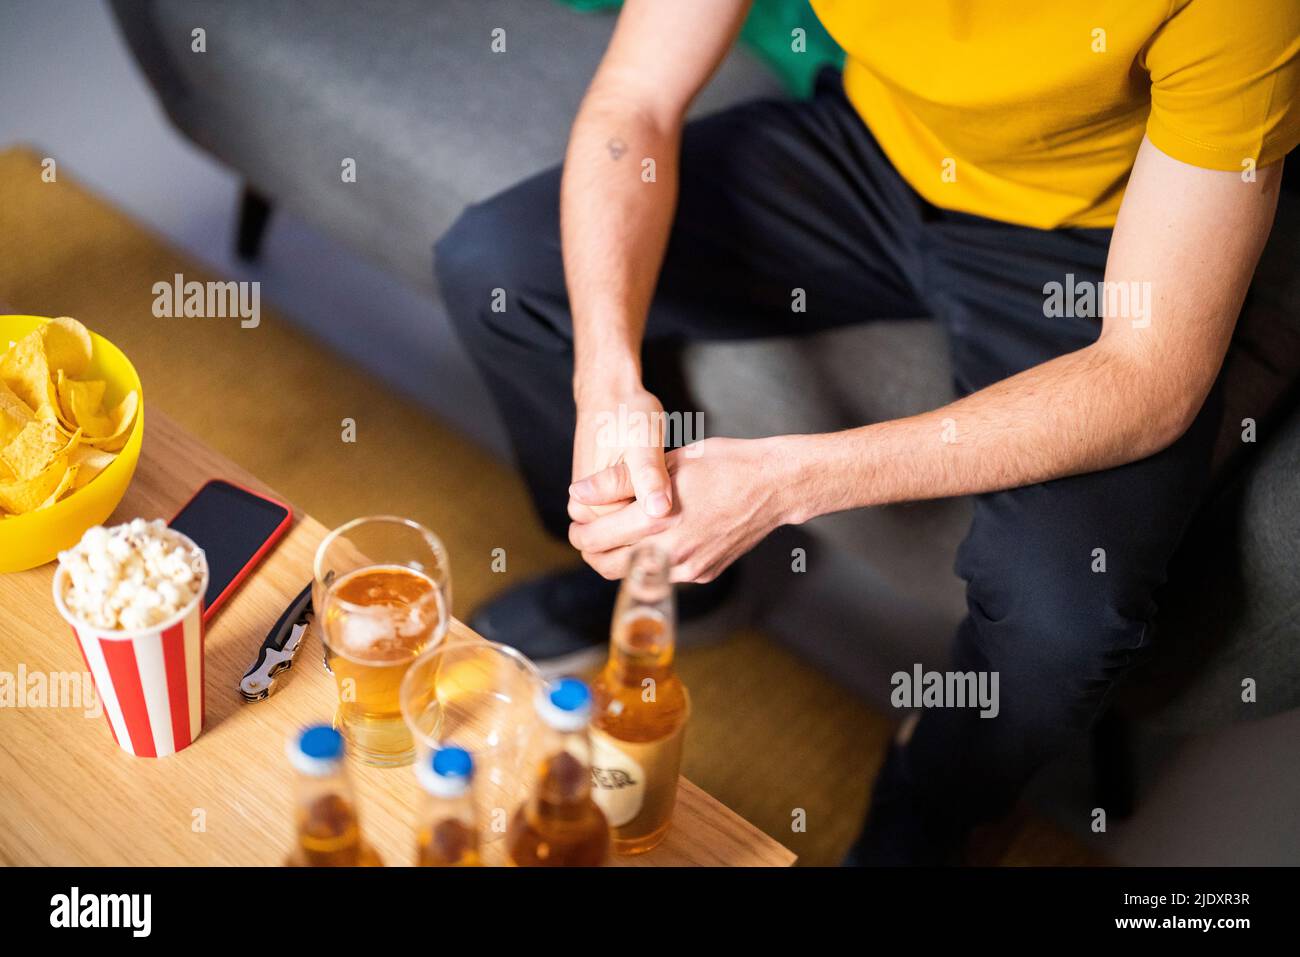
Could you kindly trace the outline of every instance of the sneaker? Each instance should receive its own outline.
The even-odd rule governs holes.
[[[892,743],[873,787],[870,805],[862,831],[841,862],[843,867],[949,866],[960,863],[960,853],[964,835],[935,814],[927,814],[906,783],[906,749],[896,743]]]
[[[586,565],[538,577],[508,590],[478,609],[469,619],[468,625],[488,640],[512,646],[532,660],[546,677],[582,673],[599,665],[607,654],[611,619],[621,581],[608,581]],[[708,585],[684,586],[677,591],[678,623],[698,622],[720,608],[734,589],[735,569],[731,569]],[[729,631],[729,627],[710,627],[706,632],[716,638]],[[684,636],[679,628],[678,645],[682,646]],[[701,630],[692,628],[692,636]]]

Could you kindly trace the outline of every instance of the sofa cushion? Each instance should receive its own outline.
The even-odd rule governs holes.
[[[804,338],[696,345],[686,349],[683,363],[692,392],[702,408],[705,434],[745,437],[838,430],[922,412],[952,400],[954,393],[944,334],[936,323],[924,320],[896,320],[834,330]],[[969,522],[970,506],[964,498],[850,511],[816,519],[805,526],[814,538],[850,553],[900,596],[955,617],[965,609],[963,587],[952,571],[954,552]]]
[[[1295,409],[1259,449],[1260,453],[1224,492],[1179,555],[1164,595],[1150,659],[1132,676],[1117,699],[1120,711],[1167,732],[1206,731],[1236,721],[1269,717],[1300,706],[1300,577],[1300,409]],[[1255,682],[1255,700],[1242,700],[1246,678]]]
[[[175,123],[191,138],[241,173],[253,186],[421,289],[432,290],[431,245],[462,209],[561,159],[572,117],[607,43],[615,19],[611,15],[578,13],[548,0],[368,0],[319,0],[307,6],[250,0],[116,0],[115,9],[124,33]],[[777,80],[752,56],[737,49],[696,104],[699,111],[778,91]],[[207,53],[191,53],[191,30],[205,28]],[[356,183],[341,182],[343,158],[356,160]],[[493,30],[504,30],[505,53],[492,52]]]

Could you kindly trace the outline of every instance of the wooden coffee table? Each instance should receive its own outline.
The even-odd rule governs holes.
[[[133,758],[116,747],[103,716],[75,706],[0,706],[0,863],[15,865],[278,865],[292,844],[292,779],[284,754],[284,742],[299,726],[332,718],[336,693],[333,679],[323,670],[318,639],[311,634],[277,692],[263,702],[243,703],[235,689],[267,631],[287,603],[310,579],[312,555],[327,530],[308,515],[299,514],[290,532],[215,618],[206,636],[206,719],[204,733],[186,750],[164,759]],[[268,491],[257,479],[189,435],[155,408],[148,408],[142,457],[130,489],[111,521],[172,516],[198,487],[214,476]],[[51,602],[52,564],[0,578],[0,671],[26,680],[29,690],[52,675],[82,674],[85,668],[70,632]],[[683,778],[672,829],[662,845],[645,856],[613,859],[616,864],[789,866],[796,856]],[[388,864],[407,864],[412,857],[417,790],[410,769],[378,769],[352,764],[364,832]],[[460,637],[475,634],[456,620],[451,631]]]

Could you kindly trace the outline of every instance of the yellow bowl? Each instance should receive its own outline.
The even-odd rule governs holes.
[[[112,463],[84,486],[49,507],[21,515],[0,518],[0,572],[13,572],[35,567],[55,559],[58,552],[76,543],[87,528],[105,522],[123,497],[137,465],[142,445],[144,408],[143,394],[138,373],[124,354],[104,337],[91,332],[93,351],[89,369],[81,378],[104,379],[107,383],[104,399],[109,408],[133,389],[140,394],[140,403],[131,432],[125,445]],[[46,317],[0,314],[0,356],[9,349],[9,344],[49,321]]]

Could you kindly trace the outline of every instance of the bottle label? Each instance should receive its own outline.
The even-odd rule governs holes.
[[[594,729],[591,734],[593,798],[606,816],[611,827],[619,827],[635,819],[643,807],[646,788],[646,774],[642,765],[620,747],[626,742],[617,742],[607,734]]]
[[[632,742],[617,739],[598,729],[592,729],[593,766],[592,770],[593,798],[605,814],[611,827],[619,828],[636,822],[627,834],[652,831],[671,816],[677,790],[686,725],[684,721],[673,733],[659,740],[648,742]]]

